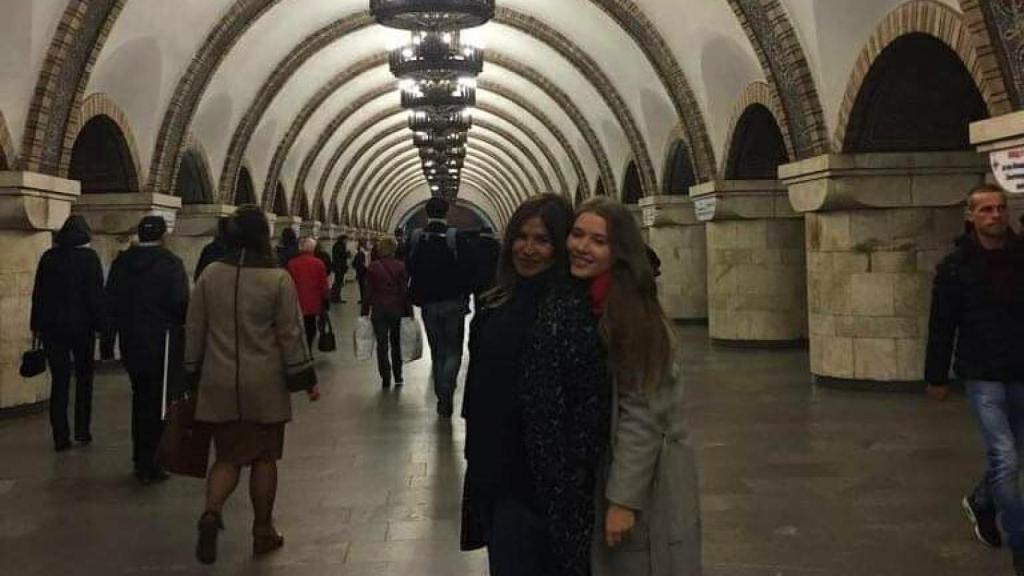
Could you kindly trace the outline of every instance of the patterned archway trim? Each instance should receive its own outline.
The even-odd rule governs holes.
[[[631,111],[615,85],[604,72],[601,66],[566,36],[537,18],[505,8],[497,7],[494,22],[515,28],[539,40],[553,48],[579,71],[595,87],[625,133],[637,162],[643,189],[645,195],[655,194],[657,189],[657,179],[646,142]]]
[[[693,165],[700,181],[713,179],[717,168],[713,147],[703,112],[681,67],[656,26],[633,0],[591,0],[623,28],[645,54],[669,93],[684,129],[686,139],[690,144]],[[613,182],[606,175],[604,182]]]
[[[497,138],[489,135],[481,130],[477,130],[472,133],[471,142],[481,142],[489,147],[500,151],[506,157],[508,162],[514,164],[519,173],[524,175],[529,182],[528,187],[535,193],[539,190],[544,190],[539,185],[532,172],[522,162],[519,157],[511,153],[505,148],[500,136]]]
[[[48,50],[37,82],[29,109],[18,162],[19,169],[53,175],[66,174],[76,131],[72,125],[75,120],[95,62],[127,0],[70,0],[64,11]]]
[[[979,0],[960,0],[959,4],[964,14],[964,19],[974,38],[979,64],[992,92],[990,111],[993,116],[1009,113],[1024,106],[1024,68],[1021,57],[1024,46],[1024,37],[1020,32],[1022,15],[1019,2],[983,2]]]
[[[475,124],[474,129],[471,133],[471,138],[487,142],[494,146],[511,144],[524,156],[529,163],[529,167],[522,163],[519,157],[509,152],[507,148],[502,148],[520,167],[523,172],[527,174],[531,184],[535,190],[550,189],[549,185],[543,184],[537,179],[537,175],[546,184],[547,178],[542,165],[532,151],[523,144],[516,135],[495,124],[479,119]],[[532,167],[532,172],[527,168]]]
[[[18,160],[17,151],[12,138],[8,130],[6,122],[2,111],[0,111],[0,151],[6,159],[9,169],[15,169],[18,165]]]
[[[690,142],[687,139],[687,134],[684,126],[678,124],[670,133],[667,139],[662,167],[662,182],[663,182],[661,194],[666,195],[672,193],[669,189],[671,181],[671,172],[676,143],[681,142],[687,149],[695,177],[697,174],[696,169],[693,164],[693,156]],[[688,194],[688,190],[676,192],[679,193]]]
[[[98,117],[105,117],[118,127],[130,157],[130,165],[126,167],[131,188],[123,192],[136,192],[140,190],[139,172],[139,155],[135,139],[126,115],[120,107],[105,94],[95,93],[86,98],[74,113],[74,120],[70,126],[68,133],[71,143],[67,151],[67,158],[61,161],[62,168],[58,175],[66,179],[69,175],[72,149],[84,126],[91,120]]]
[[[406,197],[425,185],[423,181],[412,178],[397,189],[397,193],[393,202],[385,211],[380,212],[376,220],[378,227],[382,228],[386,226],[389,220],[389,215],[394,213],[397,208]],[[502,223],[507,222],[511,215],[511,212],[495,203],[492,192],[489,189],[490,184],[480,179],[480,177],[471,172],[465,175],[463,179],[468,183],[473,185],[482,194],[489,198],[499,212],[496,216]]]
[[[371,209],[359,213],[356,217],[357,221],[367,222],[373,227],[400,200],[399,190],[413,186],[424,186],[426,182],[420,173],[417,165],[410,161],[397,169],[397,176],[384,192],[390,200],[386,202],[375,203]],[[467,168],[463,174],[463,180],[475,182],[488,197],[497,210],[503,214],[507,213],[515,203],[509,202],[508,193],[494,177],[486,166],[478,166],[474,168]]]
[[[239,161],[259,124],[267,110],[298,69],[319,52],[343,36],[371,25],[374,21],[365,11],[335,21],[306,38],[278,63],[258,92],[255,101],[251,104],[234,132],[221,176],[221,188],[227,190],[232,189]],[[329,95],[359,74],[366,69],[364,60],[341,72],[313,97],[300,113],[299,118],[303,117],[309,107],[327,90]],[[265,186],[277,179],[281,163],[275,152],[273,166],[268,175]],[[369,60],[379,64],[387,61],[385,53]]]
[[[791,135],[784,130],[781,120],[782,116],[781,106],[777,99],[777,94],[766,82],[756,81],[747,86],[734,106],[730,119],[727,139],[723,150],[722,163],[719,173],[719,178],[724,178],[729,171],[729,163],[732,156],[732,149],[736,135],[736,130],[743,115],[750,106],[759,104],[768,109],[772,115],[783,136],[787,154],[791,159],[795,158],[794,153],[794,144],[791,139]]]
[[[991,114],[998,106],[998,101],[980,63],[973,36],[967,28],[963,16],[948,6],[932,0],[912,0],[894,9],[884,18],[866,44],[858,59],[847,88],[839,114],[836,133],[833,139],[833,149],[842,150],[854,106],[869,72],[875,61],[890,44],[900,37],[913,33],[928,34],[944,43],[957,54],[974,81]]]
[[[186,153],[192,152],[199,160],[208,186],[215,203],[221,196],[215,186],[212,175],[211,166],[207,152],[201,141],[196,137],[194,133],[190,132],[186,135],[184,148],[179,160],[179,166]]]
[[[745,31],[757,55],[768,82],[768,88],[778,105],[772,108],[792,159],[802,159],[827,153],[829,149],[827,128],[818,92],[802,46],[783,4],[778,0],[729,0],[730,5]],[[729,149],[725,147],[725,154],[729,154]],[[728,161],[723,158],[722,165]]]

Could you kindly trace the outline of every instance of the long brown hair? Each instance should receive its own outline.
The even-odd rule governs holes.
[[[609,366],[613,375],[621,385],[641,388],[648,391],[656,389],[663,381],[672,368],[674,346],[667,320],[657,296],[657,287],[647,253],[647,248],[635,219],[624,205],[609,197],[593,197],[577,208],[576,217],[589,212],[604,219],[612,258],[612,280],[607,299],[605,311],[600,323],[600,331],[609,354]]]

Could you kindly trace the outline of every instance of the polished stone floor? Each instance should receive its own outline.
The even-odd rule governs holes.
[[[51,453],[45,414],[0,421],[0,575],[165,574],[397,576],[487,574],[485,555],[458,552],[458,526],[464,426],[457,419],[449,425],[437,422],[428,390],[426,361],[409,366],[405,390],[387,393],[379,389],[373,363],[354,363],[346,336],[340,351],[319,360],[325,398],[313,405],[296,396],[296,419],[288,428],[276,520],[287,541],[283,550],[259,562],[249,558],[250,513],[244,483],[229,504],[218,565],[203,569],[193,561],[194,523],[201,508],[203,487],[200,481],[176,478],[158,486],[140,487],[131,479],[128,382],[123,374],[100,375],[95,404],[95,444],[58,455]],[[989,551],[973,540],[957,501],[981,473],[981,451],[962,399],[939,405],[918,397],[874,395],[817,390],[809,386],[805,352],[711,349],[704,328],[681,328],[687,363],[687,414],[701,464],[706,573],[710,576],[947,576],[1009,574],[1009,554]],[[356,305],[335,312],[339,335],[349,335]]]

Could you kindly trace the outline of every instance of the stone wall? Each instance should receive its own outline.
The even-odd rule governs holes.
[[[922,380],[932,282],[935,267],[944,255],[952,250],[955,239],[963,229],[963,207],[904,208],[825,213],[807,213],[806,218],[808,283],[811,341],[811,370],[813,374],[834,378],[886,382],[913,382]]]
[[[51,245],[53,235],[47,231],[26,232],[3,230],[0,234],[0,245],[5,246],[4,257],[0,259],[0,409],[41,402],[49,399],[49,381],[48,372],[29,380],[19,376],[20,355],[31,347],[30,315],[31,311],[31,295],[36,271],[40,257]]]
[[[661,302],[667,316],[674,320],[690,320],[707,318],[708,295],[706,234],[704,224],[684,226],[662,226],[645,228],[649,245],[658,255],[662,262],[661,275],[657,280]]]
[[[707,223],[709,316],[709,332],[712,339],[736,341],[799,341],[807,338],[807,314],[806,261],[804,245],[804,225],[801,218],[784,219],[722,220]]]

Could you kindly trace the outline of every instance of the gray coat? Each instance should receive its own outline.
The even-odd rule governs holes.
[[[671,382],[652,394],[616,388],[613,392],[611,458],[598,486],[597,518],[592,551],[592,576],[700,576],[702,572],[702,553],[698,474],[694,455],[687,443],[680,410],[681,380],[676,370]],[[609,548],[604,539],[604,521],[609,501],[637,511],[637,524],[631,534],[616,548]]]

